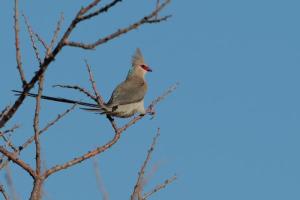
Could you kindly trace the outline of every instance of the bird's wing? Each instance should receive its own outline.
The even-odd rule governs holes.
[[[112,94],[110,99],[106,105],[110,107],[114,106],[127,104],[134,103],[141,101],[144,97],[146,93],[147,89],[147,85],[144,79],[138,78],[134,78],[132,79],[126,80],[117,86],[114,90]]]

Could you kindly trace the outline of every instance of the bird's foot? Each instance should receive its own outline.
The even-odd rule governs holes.
[[[155,112],[154,108],[151,108],[150,112],[149,110],[149,115],[151,115],[151,119],[150,117],[151,120],[154,119],[154,118],[156,114],[156,110]]]

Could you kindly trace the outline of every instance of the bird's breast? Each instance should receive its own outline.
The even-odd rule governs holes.
[[[123,105],[118,105],[116,109],[113,111],[113,115],[119,117],[126,118],[132,116],[136,113],[139,113],[144,114],[145,112],[143,99],[142,101],[134,103],[127,104]]]

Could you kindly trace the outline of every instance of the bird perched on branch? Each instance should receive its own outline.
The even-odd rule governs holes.
[[[147,84],[145,78],[145,74],[148,72],[152,72],[152,70],[145,62],[141,52],[138,47],[132,59],[132,65],[127,75],[126,79],[115,88],[108,102],[101,107],[97,104],[93,104],[84,102],[67,99],[63,98],[46,96],[41,96],[42,99],[66,103],[82,105],[86,107],[81,108],[90,111],[98,112],[101,114],[106,114],[109,116],[113,116],[123,118],[131,117],[136,113],[145,114],[144,101],[144,97],[147,91]],[[38,95],[36,94],[28,93],[28,96],[35,97]],[[13,91],[19,95],[23,92],[14,90]]]

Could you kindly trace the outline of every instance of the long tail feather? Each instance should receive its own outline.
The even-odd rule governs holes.
[[[47,100],[59,102],[72,104],[76,104],[85,106],[95,108],[96,108],[99,106],[96,104],[87,103],[85,102],[72,100],[63,98],[57,97],[46,96],[42,95],[41,98]],[[22,93],[21,91],[13,90],[11,90],[17,94],[14,94],[18,96]],[[31,97],[35,97],[38,95],[36,94],[30,93],[26,94]]]
[[[95,112],[99,114],[107,114],[107,111],[103,110],[105,109],[97,108],[87,108],[81,107],[80,109],[91,112]]]

